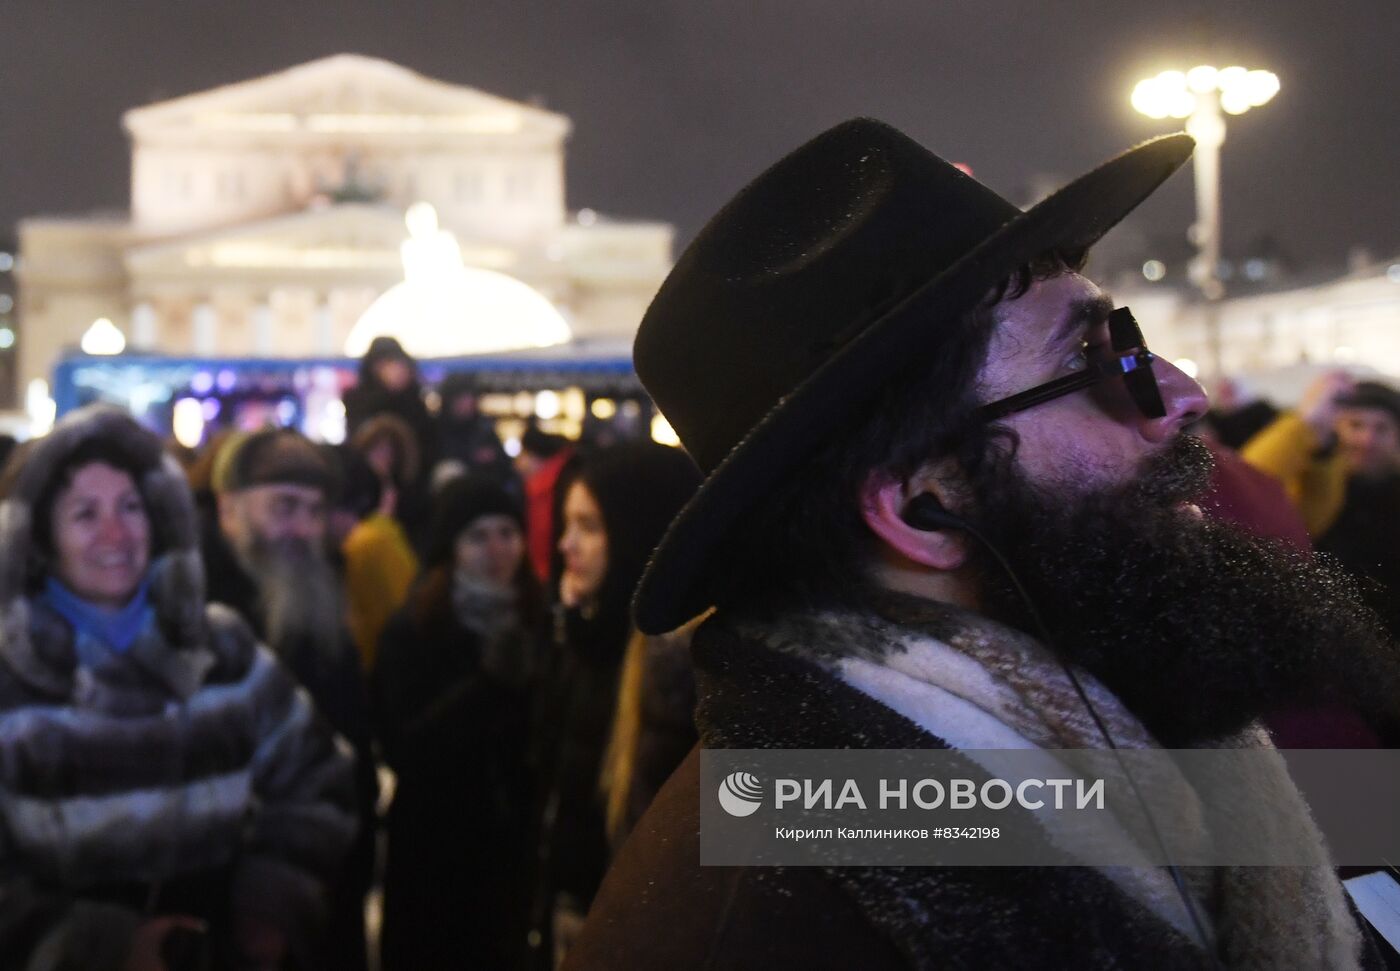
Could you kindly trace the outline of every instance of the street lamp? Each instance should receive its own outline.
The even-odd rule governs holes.
[[[1197,218],[1190,235],[1199,253],[1190,266],[1190,277],[1208,300],[1217,300],[1224,294],[1218,271],[1220,256],[1220,152],[1226,130],[1224,114],[1238,115],[1268,102],[1281,88],[1277,75],[1265,70],[1248,70],[1237,65],[1220,69],[1202,64],[1186,72],[1168,70],[1136,84],[1131,97],[1132,107],[1149,117],[1186,119],[1186,131],[1195,139],[1194,166]]]

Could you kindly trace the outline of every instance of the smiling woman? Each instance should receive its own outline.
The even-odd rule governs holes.
[[[167,943],[212,966],[271,967],[314,950],[328,882],[336,873],[355,826],[348,759],[288,676],[230,610],[205,604],[192,498],[178,466],[163,456],[159,440],[119,410],[101,407],[76,411],[13,458],[0,485],[0,894],[7,916],[0,924],[0,952],[24,966],[146,971],[169,967]]]
[[[70,481],[54,501],[52,544],[56,554],[54,582],[61,582],[80,597],[102,607],[117,608],[125,605],[137,590],[149,562],[150,521],[131,474],[105,461],[96,459],[78,467],[70,466]]]

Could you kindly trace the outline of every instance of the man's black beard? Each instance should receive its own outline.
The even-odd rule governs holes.
[[[989,539],[1005,554],[1064,656],[1107,685],[1165,746],[1183,747],[1233,734],[1263,715],[1293,706],[1341,704],[1378,720],[1392,717],[1400,691],[1400,658],[1375,615],[1361,603],[1354,581],[1327,560],[1313,559],[1224,524],[1198,519],[1180,505],[1205,491],[1213,460],[1200,441],[1185,436],[1149,463],[1132,485],[1122,489],[1056,494],[1029,483],[1011,461],[990,463],[980,482],[979,519]],[[987,552],[974,543],[974,565],[982,578],[986,611],[1039,637],[1040,633],[1006,575]]]

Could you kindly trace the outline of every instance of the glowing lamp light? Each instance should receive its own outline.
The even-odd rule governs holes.
[[[118,355],[124,351],[126,344],[125,335],[107,318],[97,318],[82,337],[80,345],[82,352],[91,355]]]
[[[26,388],[26,412],[30,421],[32,435],[37,436],[45,434],[52,428],[56,415],[56,403],[50,395],[48,382],[41,378],[37,378],[30,381]]]
[[[1141,81],[1135,87],[1132,94],[1131,101],[1134,108],[1141,113],[1155,119],[1167,118],[1169,111],[1166,94],[1158,89],[1156,78]]]
[[[343,443],[347,435],[346,418],[346,412],[342,399],[330,399],[324,408],[317,429],[320,438],[329,444],[338,445]]]
[[[198,447],[202,440],[205,427],[204,409],[201,402],[194,398],[181,398],[174,403],[172,417],[172,432],[177,442],[187,448],[193,449]]]
[[[559,394],[551,390],[545,390],[536,394],[534,402],[534,414],[542,420],[549,420],[559,416],[561,409],[561,400]]]
[[[1198,103],[1196,96],[1189,91],[1175,91],[1170,95],[1168,112],[1171,117],[1179,119],[1189,118],[1195,111]]]
[[[581,426],[586,410],[586,397],[582,388],[574,386],[565,389],[560,396],[561,404],[561,413],[572,424],[578,424],[581,432]]]
[[[1246,93],[1238,89],[1229,89],[1220,94],[1220,105],[1222,110],[1231,115],[1239,115],[1245,113],[1252,106]]]
[[[1276,95],[1280,89],[1280,81],[1274,73],[1264,70],[1252,70],[1247,73],[1244,80],[1244,87],[1250,102],[1251,106],[1257,107],[1266,103]]]
[[[1273,98],[1281,88],[1278,75],[1266,70],[1252,70],[1236,65],[1220,69],[1202,63],[1185,73],[1177,71],[1165,71],[1136,84],[1130,101],[1137,111],[1152,118],[1188,118],[1201,107],[1201,98],[1218,95],[1220,107],[1228,114],[1242,114],[1250,108],[1261,106]]]
[[[662,414],[658,413],[652,417],[650,430],[653,441],[666,446],[677,447],[681,446],[681,441],[669,422]]]
[[[1198,65],[1186,73],[1187,84],[1191,91],[1198,94],[1205,94],[1215,89],[1217,81],[1218,72],[1215,67],[1208,65]]]
[[[13,347],[16,338],[14,331],[10,328],[0,328],[0,350],[7,350]]]
[[[598,398],[593,401],[590,408],[591,412],[595,418],[606,421],[614,417],[617,413],[617,406],[615,401],[610,398]]]
[[[1182,119],[1186,130],[1196,141],[1193,163],[1196,181],[1197,218],[1188,235],[1199,252],[1189,268],[1188,276],[1209,301],[1223,297],[1225,274],[1220,257],[1221,219],[1220,151],[1226,137],[1226,117],[1241,114],[1270,100],[1279,91],[1279,78],[1271,72],[1234,65],[1219,69],[1209,64],[1198,64],[1186,72],[1167,70],[1138,82],[1129,98],[1135,110],[1154,119]],[[1153,283],[1163,278],[1165,268],[1153,259],[1142,266],[1143,276]],[[1219,370],[1218,358],[1213,365]]]
[[[1218,72],[1216,82],[1218,88],[1222,91],[1228,90],[1242,83],[1248,75],[1247,69],[1237,65],[1224,68]]]

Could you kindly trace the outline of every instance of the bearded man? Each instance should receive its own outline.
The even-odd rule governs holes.
[[[308,692],[320,713],[355,749],[360,832],[340,884],[326,938],[325,966],[350,969],[366,967],[362,901],[372,879],[374,826],[377,785],[372,749],[367,686],[347,628],[342,584],[330,554],[327,536],[330,499],[337,485],[336,471],[313,443],[294,430],[266,429],[230,443],[216,464],[217,532],[206,528],[203,546],[211,600],[237,609]]]
[[[682,256],[647,313],[634,346],[637,372],[707,479],[657,548],[634,603],[639,628],[658,633],[714,606],[694,640],[701,746],[712,749],[1086,749],[1184,747],[1270,748],[1256,718],[1288,701],[1338,699],[1382,709],[1396,698],[1396,659],[1347,579],[1204,518],[1192,501],[1208,484],[1209,452],[1181,431],[1208,408],[1198,384],[1148,351],[1134,318],[1078,272],[1088,247],[1181,166],[1193,147],[1187,136],[1166,136],[1123,154],[1024,213],[891,127],[858,119],[824,133],[761,175],[712,220]],[[566,968],[1358,968],[1378,959],[1344,898],[1315,829],[1313,867],[1157,869],[1070,867],[699,867],[699,756],[692,752],[619,854]],[[1302,805],[1285,771],[1272,780],[1283,800]]]

